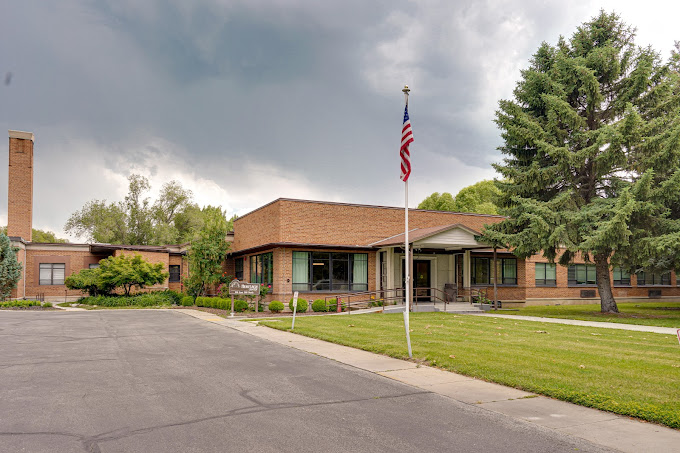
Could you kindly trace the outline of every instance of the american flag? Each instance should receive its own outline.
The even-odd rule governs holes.
[[[414,141],[408,111],[408,105],[406,105],[404,115],[400,153],[401,159],[401,174],[400,179],[405,182],[407,181],[411,173],[410,154],[409,147],[410,143]]]

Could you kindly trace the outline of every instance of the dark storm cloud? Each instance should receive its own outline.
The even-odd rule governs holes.
[[[520,70],[542,40],[555,41],[562,30],[573,31],[573,25],[589,18],[584,1],[564,10],[559,2],[463,1],[360,1],[328,2],[285,0],[201,1],[115,1],[66,0],[50,2],[13,1],[0,17],[0,74],[12,73],[11,83],[0,87],[0,127],[35,131],[37,148],[41,154],[36,169],[36,210],[60,227],[71,212],[93,197],[113,198],[124,190],[125,178],[131,171],[143,171],[160,180],[182,173],[191,181],[209,181],[233,198],[227,202],[244,209],[293,192],[313,197],[368,203],[393,204],[401,201],[397,153],[403,104],[401,88],[405,82],[412,86],[410,109],[416,142],[413,146],[415,198],[423,198],[427,191],[455,191],[466,177],[489,177],[491,161],[497,161],[498,132],[492,121],[498,98],[509,97]],[[56,188],[52,171],[71,172]],[[0,172],[0,190],[6,190],[6,172]],[[87,185],[100,186],[87,191],[79,190]]]

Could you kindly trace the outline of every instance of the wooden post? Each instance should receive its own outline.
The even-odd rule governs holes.
[[[497,268],[497,249],[495,246],[493,250],[494,272],[494,292],[493,309],[497,311],[497,275],[498,277]]]

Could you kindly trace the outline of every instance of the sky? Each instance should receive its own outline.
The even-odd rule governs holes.
[[[150,178],[152,200],[165,182],[176,180],[192,192],[198,205],[220,205],[231,215],[242,215],[279,197],[397,206],[404,205],[404,187],[399,178],[399,147],[404,104],[402,85],[410,85],[409,111],[415,140],[411,147],[413,171],[409,181],[409,206],[414,207],[432,192],[456,192],[467,185],[496,176],[490,164],[501,161],[499,131],[493,121],[499,99],[509,99],[522,70],[543,40],[554,45],[560,35],[567,37],[601,10],[615,11],[638,30],[636,44],[652,46],[665,60],[679,36],[680,3],[663,1],[442,0],[405,1],[309,0],[119,0],[112,2],[89,0],[5,0],[0,18],[0,128],[34,132],[34,228],[47,229],[69,239],[62,229],[70,215],[91,199],[121,201],[127,191],[127,177],[134,172]],[[7,224],[7,170],[0,170],[0,225]],[[8,162],[7,147],[0,150],[0,161]]]

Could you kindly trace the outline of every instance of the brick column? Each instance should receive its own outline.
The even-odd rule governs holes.
[[[34,137],[33,133],[9,130],[9,168],[8,191],[8,221],[7,236],[20,237],[29,242],[32,240],[32,213],[33,191],[33,151]]]

